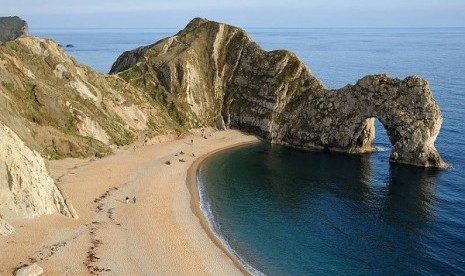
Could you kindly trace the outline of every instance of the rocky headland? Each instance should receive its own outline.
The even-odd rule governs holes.
[[[427,167],[446,167],[434,145],[442,123],[442,116],[438,106],[432,95],[427,81],[413,75],[403,80],[390,78],[386,74],[366,76],[353,85],[348,85],[340,89],[327,89],[293,53],[281,50],[268,52],[264,51],[241,29],[228,25],[197,18],[189,23],[186,28],[175,35],[148,46],[138,48],[121,55],[113,65],[110,74],[117,74],[133,85],[146,91],[169,108],[170,115],[188,127],[215,125],[219,128],[236,128],[249,133],[254,133],[272,142],[297,147],[356,153],[372,151],[371,143],[375,135],[374,118],[378,118],[385,128],[393,148],[389,161]]]
[[[13,16],[11,17],[0,17],[0,42],[3,42],[13,40],[23,35],[28,35],[28,27],[27,22],[23,20],[17,16]]]
[[[293,53],[282,50],[265,52],[241,29],[228,25],[197,18],[193,20],[180,32],[156,43],[123,53],[112,66],[111,75],[100,74],[70,58],[57,43],[51,40],[27,36],[27,24],[15,16],[0,19],[2,41],[0,45],[0,197],[0,228],[7,234],[12,232],[12,227],[2,220],[14,217],[32,217],[56,212],[72,217],[77,215],[48,175],[45,159],[59,159],[67,157],[103,157],[118,148],[136,142],[142,143],[159,135],[181,136],[187,134],[189,129],[212,126],[222,129],[233,128],[257,135],[271,142],[302,148],[358,153],[372,150],[371,142],[375,135],[374,118],[378,118],[385,127],[392,145],[391,162],[442,168],[446,166],[434,146],[442,121],[441,113],[426,81],[416,76],[408,77],[404,80],[389,78],[386,74],[366,76],[353,85],[348,85],[340,89],[327,89]]]

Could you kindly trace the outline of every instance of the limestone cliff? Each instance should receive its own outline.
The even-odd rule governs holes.
[[[75,217],[76,215],[70,203],[65,200],[48,173],[43,159],[38,152],[30,150],[16,134],[4,124],[0,122],[0,219],[21,218],[30,218],[45,214],[60,213],[69,217]],[[3,228],[8,229],[8,224],[1,222]]]
[[[27,35],[28,33],[28,27],[27,22],[23,20],[16,16],[12,16],[14,17],[0,17],[0,42],[3,42],[13,40],[23,35]]]
[[[166,105],[172,117],[182,124],[191,127],[214,125],[232,127],[257,134],[276,143],[305,148],[315,148],[353,153],[370,151],[374,133],[374,118],[378,118],[386,129],[393,147],[390,161],[429,167],[446,167],[434,145],[442,123],[442,116],[426,81],[414,76],[402,80],[390,78],[386,75],[371,75],[363,78],[356,83],[336,90],[327,89],[293,53],[286,51],[263,51],[241,28],[197,18],[189,23],[186,28],[175,35],[153,44],[123,53],[112,66],[111,73],[119,75],[133,85],[146,91]]]
[[[221,24],[195,19],[185,29],[176,35],[149,46],[139,48],[129,52],[125,52],[113,65],[110,73],[123,72],[118,75],[136,86],[147,91],[152,94],[167,106],[171,116],[181,123],[190,127],[199,127],[212,124],[220,113],[226,87],[240,58],[242,49],[251,42],[250,38],[242,31],[236,28]]]
[[[85,66],[79,64],[71,58],[52,40],[24,36],[0,45],[0,119],[32,148],[51,158],[97,156],[103,156],[111,152],[113,148],[131,143],[139,138],[144,139],[160,134],[185,131],[183,127],[170,118],[165,107],[143,90],[135,88],[119,77],[100,74]]]

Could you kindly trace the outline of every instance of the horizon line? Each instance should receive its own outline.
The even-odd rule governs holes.
[[[400,26],[396,27],[392,26],[388,27],[363,27],[359,26],[347,27],[337,27],[339,26],[331,27],[278,27],[277,26],[271,27],[262,27],[246,26],[242,27],[229,24],[225,23],[221,23],[239,28],[250,29],[464,29],[465,26],[432,26],[418,27]],[[29,30],[34,29],[64,29],[62,30],[71,29],[90,29],[88,30],[97,29],[132,29],[184,29],[186,26],[175,27],[177,26],[171,27],[73,27],[30,27],[29,25]]]

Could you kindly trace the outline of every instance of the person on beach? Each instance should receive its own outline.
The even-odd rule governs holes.
[[[195,140],[191,139],[191,143],[193,146],[194,141]]]
[[[136,197],[134,195],[133,200],[134,205],[136,202]]]
[[[136,146],[133,146],[133,150],[135,153],[136,149]]]
[[[130,203],[129,202],[129,197],[127,195],[126,197],[125,201],[126,199],[126,204]]]

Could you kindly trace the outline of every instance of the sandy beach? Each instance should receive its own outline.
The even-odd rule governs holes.
[[[0,237],[0,275],[10,275],[17,267],[35,262],[44,269],[44,275],[238,275],[246,273],[238,263],[229,255],[206,229],[206,223],[200,214],[195,179],[195,173],[200,162],[206,156],[221,149],[259,141],[254,137],[231,130],[211,133],[206,140],[197,135],[189,136],[183,139],[143,146],[129,147],[119,150],[113,155],[99,160],[68,159],[50,162],[50,171],[58,186],[72,203],[78,214],[79,219],[70,219],[60,215],[44,216],[36,219],[10,221],[17,233],[7,237]],[[131,199],[126,203],[126,197]],[[172,162],[167,166],[166,161]]]

